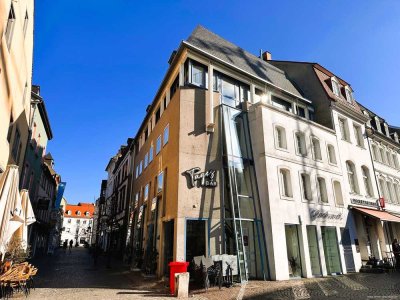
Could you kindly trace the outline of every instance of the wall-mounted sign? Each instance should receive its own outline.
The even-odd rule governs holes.
[[[191,169],[184,172],[184,174],[188,176],[189,177],[190,187],[192,188],[196,186],[199,187],[207,187],[212,188],[217,186],[216,178],[215,177],[216,171],[212,169],[209,170],[204,172],[201,172],[201,168],[197,167],[195,167]]]
[[[342,213],[340,212],[328,212],[316,209],[310,209],[310,216],[312,220],[320,219],[325,220],[341,220],[342,218]]]
[[[377,207],[377,203],[374,201],[370,201],[358,199],[352,198],[350,200],[352,204],[367,206],[372,207]]]

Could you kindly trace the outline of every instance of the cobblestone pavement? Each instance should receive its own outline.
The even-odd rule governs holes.
[[[28,299],[50,299],[54,300],[61,299],[140,299],[148,298],[157,299],[171,299],[168,294],[163,282],[152,279],[147,281],[139,272],[130,272],[128,268],[115,261],[111,262],[112,269],[106,269],[106,262],[104,257],[100,257],[95,268],[92,257],[89,254],[88,249],[80,248],[73,248],[71,254],[60,249],[52,256],[47,256],[36,259],[32,262],[39,270],[35,280],[36,289],[31,291]]]
[[[40,258],[32,262],[40,269],[35,280],[36,289],[31,292],[29,299],[90,299],[171,299],[163,281],[158,281],[153,278],[145,278],[138,272],[132,272],[113,260],[111,269],[105,268],[105,257],[100,257],[96,268],[87,249],[79,248],[74,248],[71,254],[58,250],[53,256]],[[269,281],[251,281],[242,286],[238,284],[230,288],[211,288],[206,292],[202,290],[191,292],[191,300],[223,300],[238,299],[259,300],[273,299],[277,300],[290,299],[349,299],[353,300],[362,299],[400,299],[400,273],[372,274],[358,273],[341,276],[273,282]]]

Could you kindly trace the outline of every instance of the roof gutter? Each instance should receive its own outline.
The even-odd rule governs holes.
[[[310,104],[313,102],[305,98],[294,94],[260,77],[243,70],[234,65],[223,60],[195,46],[194,46],[186,41],[181,42],[189,48],[190,48],[216,60],[221,63],[237,70],[245,74],[250,77],[254,78],[274,88],[292,96],[296,98],[296,99],[300,99]]]

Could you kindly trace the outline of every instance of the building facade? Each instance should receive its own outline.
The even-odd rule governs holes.
[[[66,204],[63,208],[63,221],[61,239],[62,244],[66,241],[68,245],[72,239],[73,245],[78,246],[84,246],[87,242],[87,244],[91,244],[92,231],[93,225],[93,217],[95,209],[94,204],[88,203],[79,203],[76,205]]]

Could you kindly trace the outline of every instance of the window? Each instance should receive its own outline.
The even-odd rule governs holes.
[[[372,186],[369,169],[365,166],[362,166],[362,171],[364,186],[366,194],[368,197],[372,197],[373,195]]]
[[[69,233],[70,233],[70,228],[66,228],[66,232]]]
[[[392,184],[389,180],[387,181],[386,182],[387,194],[388,198],[388,202],[394,202],[394,197]]]
[[[334,190],[335,200],[337,205],[342,205],[344,204],[343,199],[342,191],[340,182],[339,181],[335,181],[333,182]]]
[[[163,137],[163,145],[166,145],[168,143],[169,135],[169,124],[166,124],[168,125],[164,128]]]
[[[380,152],[381,162],[385,164],[387,163],[387,159],[385,153],[385,151],[381,146],[379,150],[380,150]]]
[[[281,195],[285,197],[289,197],[289,198],[293,197],[291,181],[290,172],[288,169],[280,169],[279,173],[280,177],[281,184]]]
[[[332,78],[331,83],[332,81],[332,86],[333,92],[335,95],[339,97],[340,93],[340,89],[339,84],[335,78]]]
[[[349,87],[346,87],[345,90],[346,94],[346,98],[347,102],[352,103],[353,98],[352,93]]]
[[[162,135],[158,136],[156,144],[156,155],[160,152],[161,148],[161,136]]]
[[[167,106],[167,97],[165,96],[163,100],[164,110],[166,110]]]
[[[144,163],[144,169],[147,168],[149,162],[148,159],[148,153],[145,154]]]
[[[147,201],[149,196],[149,184],[146,184],[144,191],[144,201]]]
[[[7,141],[10,143],[11,142],[11,138],[13,126],[13,121],[12,114],[11,114],[9,126],[7,136]]]
[[[390,197],[392,201],[392,203],[398,203],[398,195],[396,195],[396,189],[394,184],[390,181],[388,181],[388,188],[390,192]]]
[[[354,125],[353,127],[357,145],[361,147],[364,147],[364,138],[362,133],[362,129],[361,126],[357,125]]]
[[[86,220],[83,220],[83,224],[86,224]]]
[[[312,200],[311,182],[309,174],[303,173],[301,175],[301,184],[303,199],[310,201]]]
[[[85,216],[90,216],[90,213],[89,212],[85,212]]]
[[[139,174],[139,166],[136,166],[136,168],[135,177],[138,178]]]
[[[395,182],[394,189],[395,187],[395,192],[396,200],[397,204],[400,204],[400,187],[398,181],[396,184]]]
[[[393,160],[392,162],[392,157],[388,150],[386,150],[386,158],[388,165],[393,167],[394,165]]]
[[[163,191],[163,172],[161,172],[157,177],[157,193],[159,193]]]
[[[379,180],[379,189],[380,187],[381,195],[385,198],[383,199],[388,200],[388,195],[385,182],[381,177]]]
[[[328,199],[326,183],[325,179],[321,177],[318,177],[317,180],[318,188],[319,192],[319,196],[320,202],[324,203],[328,203]]]
[[[381,162],[381,158],[380,153],[378,150],[378,148],[374,143],[372,146],[372,150],[373,158],[377,161]]]
[[[12,38],[13,33],[16,20],[13,4],[11,4],[7,23],[5,33],[5,37],[8,48],[9,49],[10,49]]]
[[[159,106],[156,111],[155,114],[155,123],[157,124],[160,119],[161,115],[160,106]]]
[[[296,151],[298,155],[307,156],[307,151],[305,139],[305,135],[304,134],[300,132],[296,132],[295,136],[296,144]]]
[[[308,116],[310,121],[315,121],[315,113],[314,108],[310,107],[308,107]]]
[[[69,209],[67,212],[68,215],[71,215],[71,211]]]
[[[80,216],[82,214],[80,213],[82,212],[78,211],[77,210],[76,215]]]
[[[277,148],[286,149],[287,149],[286,132],[284,128],[280,126],[276,126],[275,129],[275,135]]]
[[[297,106],[297,115],[303,118],[304,118],[306,117],[305,108],[301,107],[302,106]]]
[[[316,160],[322,160],[322,156],[321,151],[320,144],[319,140],[315,137],[312,137],[312,146],[314,158]]]
[[[351,193],[357,193],[357,195],[359,191],[358,188],[356,172],[354,164],[350,161],[346,161],[346,165],[348,178]]]
[[[190,83],[200,87],[206,88],[206,76],[207,70],[206,72],[206,67],[194,62],[190,61],[189,67],[190,69]]]
[[[394,164],[394,167],[397,169],[399,169],[399,164],[398,160],[397,155],[398,154],[394,153],[392,155],[392,160]]]
[[[68,222],[69,223],[71,223],[71,219],[69,217]]]
[[[172,101],[173,96],[179,87],[179,74],[178,74],[171,86],[170,89],[170,98]]]
[[[29,19],[27,10],[26,12],[24,22],[23,29],[23,33],[25,37],[25,35],[27,30]]]
[[[149,163],[153,160],[154,150],[154,149],[153,145],[150,146],[149,155]]]
[[[275,96],[272,96],[272,105],[279,108],[283,110],[285,110],[289,112],[292,112],[292,104],[289,102],[279,98]]]
[[[76,224],[80,224],[80,219],[77,219],[76,222]]]
[[[339,126],[342,140],[349,141],[350,141],[349,136],[347,122],[347,120],[343,118],[339,118]]]
[[[21,151],[20,138],[21,138],[19,129],[17,128],[16,128],[14,140],[13,144],[12,153],[14,159],[17,164],[19,160],[20,149]]]
[[[333,145],[328,145],[328,155],[329,163],[333,164],[337,164],[335,149]]]
[[[139,175],[143,174],[142,173],[143,167],[143,161],[144,160],[140,161],[139,168]]]

